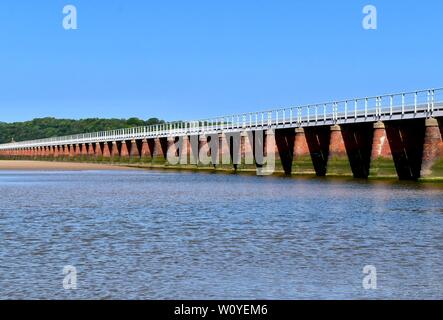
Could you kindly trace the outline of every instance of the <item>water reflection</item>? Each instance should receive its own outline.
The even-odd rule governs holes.
[[[371,182],[343,179],[261,177],[202,173],[151,171],[91,172],[16,172],[0,173],[0,191],[3,199],[0,209],[0,298],[32,298],[211,299],[399,298],[443,298],[443,185],[379,181]],[[378,290],[369,291],[362,289],[363,267],[370,264],[377,267]],[[64,265],[75,265],[78,271],[78,289],[70,292],[62,287]]]

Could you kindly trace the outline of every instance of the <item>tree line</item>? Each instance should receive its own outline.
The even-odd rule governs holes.
[[[94,132],[118,129],[152,125],[164,123],[164,121],[157,118],[151,118],[147,120],[143,120],[138,118],[120,119],[107,119],[93,118],[76,120],[70,119],[57,119],[51,117],[32,119],[31,121],[10,123],[0,122],[0,143],[7,143],[13,141],[21,141],[47,138],[57,136],[63,136],[83,133]]]

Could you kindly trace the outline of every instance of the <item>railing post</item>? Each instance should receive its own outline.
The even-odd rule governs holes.
[[[358,113],[357,115],[358,111],[358,100],[355,100],[354,103],[354,118],[357,119]]]
[[[334,115],[335,121],[338,121],[338,103],[336,102],[334,102]]]
[[[376,104],[376,115],[378,118],[381,117],[381,99],[382,99],[381,97],[377,97]]]
[[[302,115],[301,107],[297,107],[297,122],[300,126],[302,121],[302,119],[301,121]]]
[[[307,122],[310,123],[310,107],[308,104],[307,109]]]
[[[430,110],[430,90],[428,90],[427,93],[427,111],[429,114]]]
[[[402,115],[406,114],[405,113],[405,95],[403,92],[402,97]]]
[[[367,118],[368,114],[368,98],[365,98],[365,120]]]
[[[394,97],[392,94],[390,97],[390,116],[394,115],[393,114],[393,101]]]
[[[324,113],[323,111],[324,115],[324,122],[326,122],[327,118],[326,112],[327,106],[328,105],[324,104],[324,111],[323,109]]]
[[[418,98],[418,92],[415,92],[414,95],[414,114],[417,114],[417,110]]]
[[[435,89],[432,89],[431,92],[431,110],[432,114],[434,112],[435,102]]]

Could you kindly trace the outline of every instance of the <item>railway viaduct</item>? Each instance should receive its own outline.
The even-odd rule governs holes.
[[[395,177],[402,180],[433,179],[443,179],[443,89],[431,89],[419,91],[392,94],[278,109],[274,110],[226,116],[195,121],[175,122],[158,125],[90,133],[11,143],[0,145],[0,158],[5,159],[20,159],[78,161],[100,161],[137,163],[143,166],[216,169],[239,171],[259,170],[272,161],[272,172],[292,174],[326,176],[351,176],[359,178]],[[201,154],[207,155],[210,161],[202,161]],[[175,163],[171,158],[178,159]]]

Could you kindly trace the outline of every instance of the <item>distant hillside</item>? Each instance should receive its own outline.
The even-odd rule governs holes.
[[[31,140],[51,137],[56,136],[62,136],[89,132],[93,132],[141,126],[164,123],[164,121],[156,118],[152,118],[145,121],[137,118],[123,119],[101,119],[97,118],[76,120],[68,119],[58,119],[47,117],[49,118],[41,118],[30,121],[22,122],[8,123],[0,122],[0,143],[5,143],[9,142],[13,139],[17,141]]]

